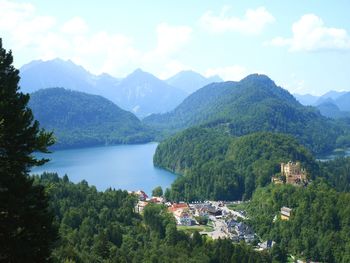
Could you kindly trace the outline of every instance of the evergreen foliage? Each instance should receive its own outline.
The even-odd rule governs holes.
[[[155,188],[152,190],[152,196],[160,197],[163,196],[163,190],[161,186],[159,186]]]
[[[293,96],[285,90],[275,85],[274,81],[263,75],[253,74],[238,82],[233,82],[213,83],[197,91],[184,100],[175,110],[165,114],[158,114],[152,115],[144,119],[144,122],[154,126],[166,134],[175,132],[190,127],[201,125],[205,125],[208,127],[225,127],[224,132],[229,131],[231,135],[240,136],[255,132],[264,131],[276,132],[288,134],[293,136],[301,143],[315,153],[321,153],[329,151],[335,148],[337,138],[344,135],[349,134],[349,125],[341,125],[335,121],[323,117],[316,108],[304,106],[297,102]]]
[[[152,141],[154,135],[151,129],[142,124],[138,118],[132,113],[123,110],[110,101],[100,96],[88,94],[80,92],[66,90],[62,88],[50,88],[38,91],[32,94],[29,104],[35,116],[40,122],[43,127],[48,130],[52,130],[57,138],[56,148],[86,147],[91,146],[130,143],[142,143]]]
[[[291,137],[283,134],[262,132],[235,138],[223,135],[211,129],[203,128],[190,128],[159,144],[154,157],[154,164],[164,168],[184,175],[178,177],[172,185],[171,190],[166,192],[166,197],[176,201],[183,200],[189,201],[194,200],[234,200],[249,199],[256,188],[260,186],[265,186],[271,182],[271,177],[280,171],[280,163],[298,159],[311,175],[318,171],[318,166],[310,152]]]
[[[273,240],[278,243],[280,247],[299,258],[303,258],[308,260],[324,262],[350,262],[350,238],[349,234],[350,228],[350,194],[337,192],[322,181],[316,180],[306,188],[296,187],[289,185],[271,185],[268,187],[258,189],[254,194],[251,202],[248,207],[250,223],[258,233],[264,240],[269,239]],[[280,210],[284,205],[292,209],[291,216],[288,221],[281,220],[279,216]],[[273,224],[273,218],[277,215],[277,219]]]
[[[48,208],[48,199],[43,186],[34,186],[32,179],[28,178],[28,172],[31,167],[43,164],[48,160],[38,160],[31,154],[35,151],[47,152],[47,147],[53,144],[52,134],[39,129],[39,123],[34,119],[31,111],[27,106],[30,97],[19,92],[18,82],[19,82],[18,70],[13,67],[13,60],[12,53],[5,50],[0,39],[0,262],[44,262],[49,260],[51,247],[56,237],[56,231],[52,224],[52,215]]]
[[[104,192],[98,192],[95,187],[90,186],[85,182],[74,184],[70,182],[67,177],[61,179],[55,174],[45,174],[35,177],[36,183],[44,185],[48,191],[50,198],[50,203],[56,215],[56,221],[59,226],[60,241],[53,251],[53,262],[60,262],[148,262],[162,263],[205,262],[271,262],[271,256],[267,253],[254,251],[252,247],[248,246],[243,243],[234,245],[230,240],[223,240],[213,241],[202,237],[196,232],[191,236],[177,230],[174,218],[164,206],[152,204],[146,206],[142,217],[134,212],[135,197],[125,191],[108,189]]]
[[[346,157],[348,158],[338,158],[334,160],[324,162],[320,162],[320,172],[319,176],[326,179],[327,182],[338,191],[346,192],[350,192],[350,157]]]

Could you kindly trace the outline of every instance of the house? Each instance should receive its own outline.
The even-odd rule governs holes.
[[[167,209],[171,212],[173,212],[179,209],[189,209],[189,208],[188,204],[184,203],[174,203]]]
[[[149,201],[153,203],[159,204],[163,204],[164,202],[164,198],[162,197],[152,197]]]
[[[141,214],[146,206],[149,204],[148,202],[139,200],[135,207],[135,211],[136,213],[140,213]]]
[[[197,204],[193,207],[195,207],[195,214],[198,215],[209,215],[218,216],[222,216],[222,210],[215,207],[210,203],[204,203],[200,204]]]
[[[289,219],[291,215],[292,209],[284,206],[283,208],[282,206],[280,213],[281,215],[281,219],[284,220],[289,220]]]
[[[275,176],[272,176],[271,181],[273,184],[284,184],[283,180],[279,177]]]
[[[194,222],[191,217],[189,213],[184,211],[180,213],[179,217],[176,218],[179,224],[180,225],[189,226],[193,225]]]
[[[140,201],[146,201],[148,199],[148,195],[143,191],[141,190],[137,190],[139,191],[130,191],[127,193],[131,194],[136,195]]]
[[[239,222],[233,219],[229,219],[231,220],[226,221],[227,228],[229,232],[231,232],[235,231],[235,228],[236,226]]]
[[[234,229],[238,236],[240,236],[244,237],[245,235],[249,235],[253,234],[254,236],[254,233],[250,227],[244,223],[242,222],[240,222],[235,225],[235,229]]]
[[[264,242],[258,244],[259,250],[263,250],[270,249],[274,246],[275,242],[271,240],[268,240]]]
[[[176,220],[178,225],[182,225],[191,226],[193,223],[193,221],[189,212],[189,206],[185,203],[175,203],[168,207],[168,211],[172,213],[174,216]]]
[[[255,239],[255,234],[251,233],[247,234],[245,234],[244,237],[245,242],[248,243],[252,243]]]

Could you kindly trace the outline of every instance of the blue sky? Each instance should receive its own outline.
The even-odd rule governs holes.
[[[72,60],[96,74],[106,72],[117,77],[124,77],[138,67],[164,79],[182,70],[191,69],[207,76],[217,74],[226,80],[239,80],[248,74],[257,72],[267,74],[278,84],[292,92],[322,94],[330,90],[350,90],[350,1],[205,1],[201,0],[189,1],[180,0],[176,1],[157,0],[147,1],[122,1],[102,0],[98,1],[14,0],[0,0],[0,32],[5,48],[12,49],[17,67],[36,59],[48,60],[57,57]]]

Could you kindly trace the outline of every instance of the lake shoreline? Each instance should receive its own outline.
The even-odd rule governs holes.
[[[131,191],[144,190],[148,195],[157,186],[162,186],[163,190],[169,187],[178,175],[153,165],[153,156],[158,144],[157,142],[150,142],[144,144],[101,146],[60,150],[56,150],[49,154],[35,153],[36,158],[47,158],[51,160],[43,166],[33,168],[30,174],[40,174],[44,172],[51,172],[56,173],[62,178],[66,173],[72,182],[77,183],[83,180],[87,181],[89,185],[93,185],[100,191],[104,191],[109,188]]]

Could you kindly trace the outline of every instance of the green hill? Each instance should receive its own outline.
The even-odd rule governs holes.
[[[248,211],[249,223],[263,240],[274,240],[279,248],[295,256],[296,258],[307,259],[314,262],[350,262],[350,237],[349,233],[350,217],[350,193],[337,192],[332,188],[328,186],[325,182],[316,180],[306,188],[294,187],[290,185],[272,185],[268,187],[258,189],[254,194],[251,201],[248,205]],[[289,221],[281,220],[279,216],[281,207],[286,206],[292,209]]]
[[[156,151],[154,158],[155,165],[181,174],[172,185],[171,190],[167,192],[168,198],[175,200],[202,200],[206,199],[223,200],[237,200],[249,198],[255,189],[260,186],[265,186],[271,182],[271,176],[280,171],[280,163],[295,160],[301,161],[303,166],[312,174],[319,169],[311,153],[290,136],[282,134],[263,132],[256,133],[236,138],[223,135],[214,130],[206,128],[190,128],[160,143]]]
[[[87,94],[81,92],[66,90],[62,88],[49,88],[32,93],[29,105],[33,112],[35,117],[46,130],[53,130],[58,142],[54,145],[59,148],[81,147],[90,146],[129,143],[137,143],[148,142],[153,139],[152,133],[150,129],[145,127],[135,115],[129,112],[123,110],[108,100],[100,96]]]
[[[174,110],[166,114],[152,115],[144,119],[145,123],[149,124],[166,133],[172,133],[190,127],[198,125],[204,125],[212,127],[224,127],[231,135],[238,136],[260,131],[269,131],[289,134],[294,136],[300,142],[316,153],[327,152],[334,148],[337,137],[345,133],[344,129],[339,126],[335,122],[324,117],[314,108],[301,105],[289,92],[275,85],[273,81],[266,76],[255,74],[247,77],[239,82],[233,82],[213,83],[199,90],[190,96]]]

